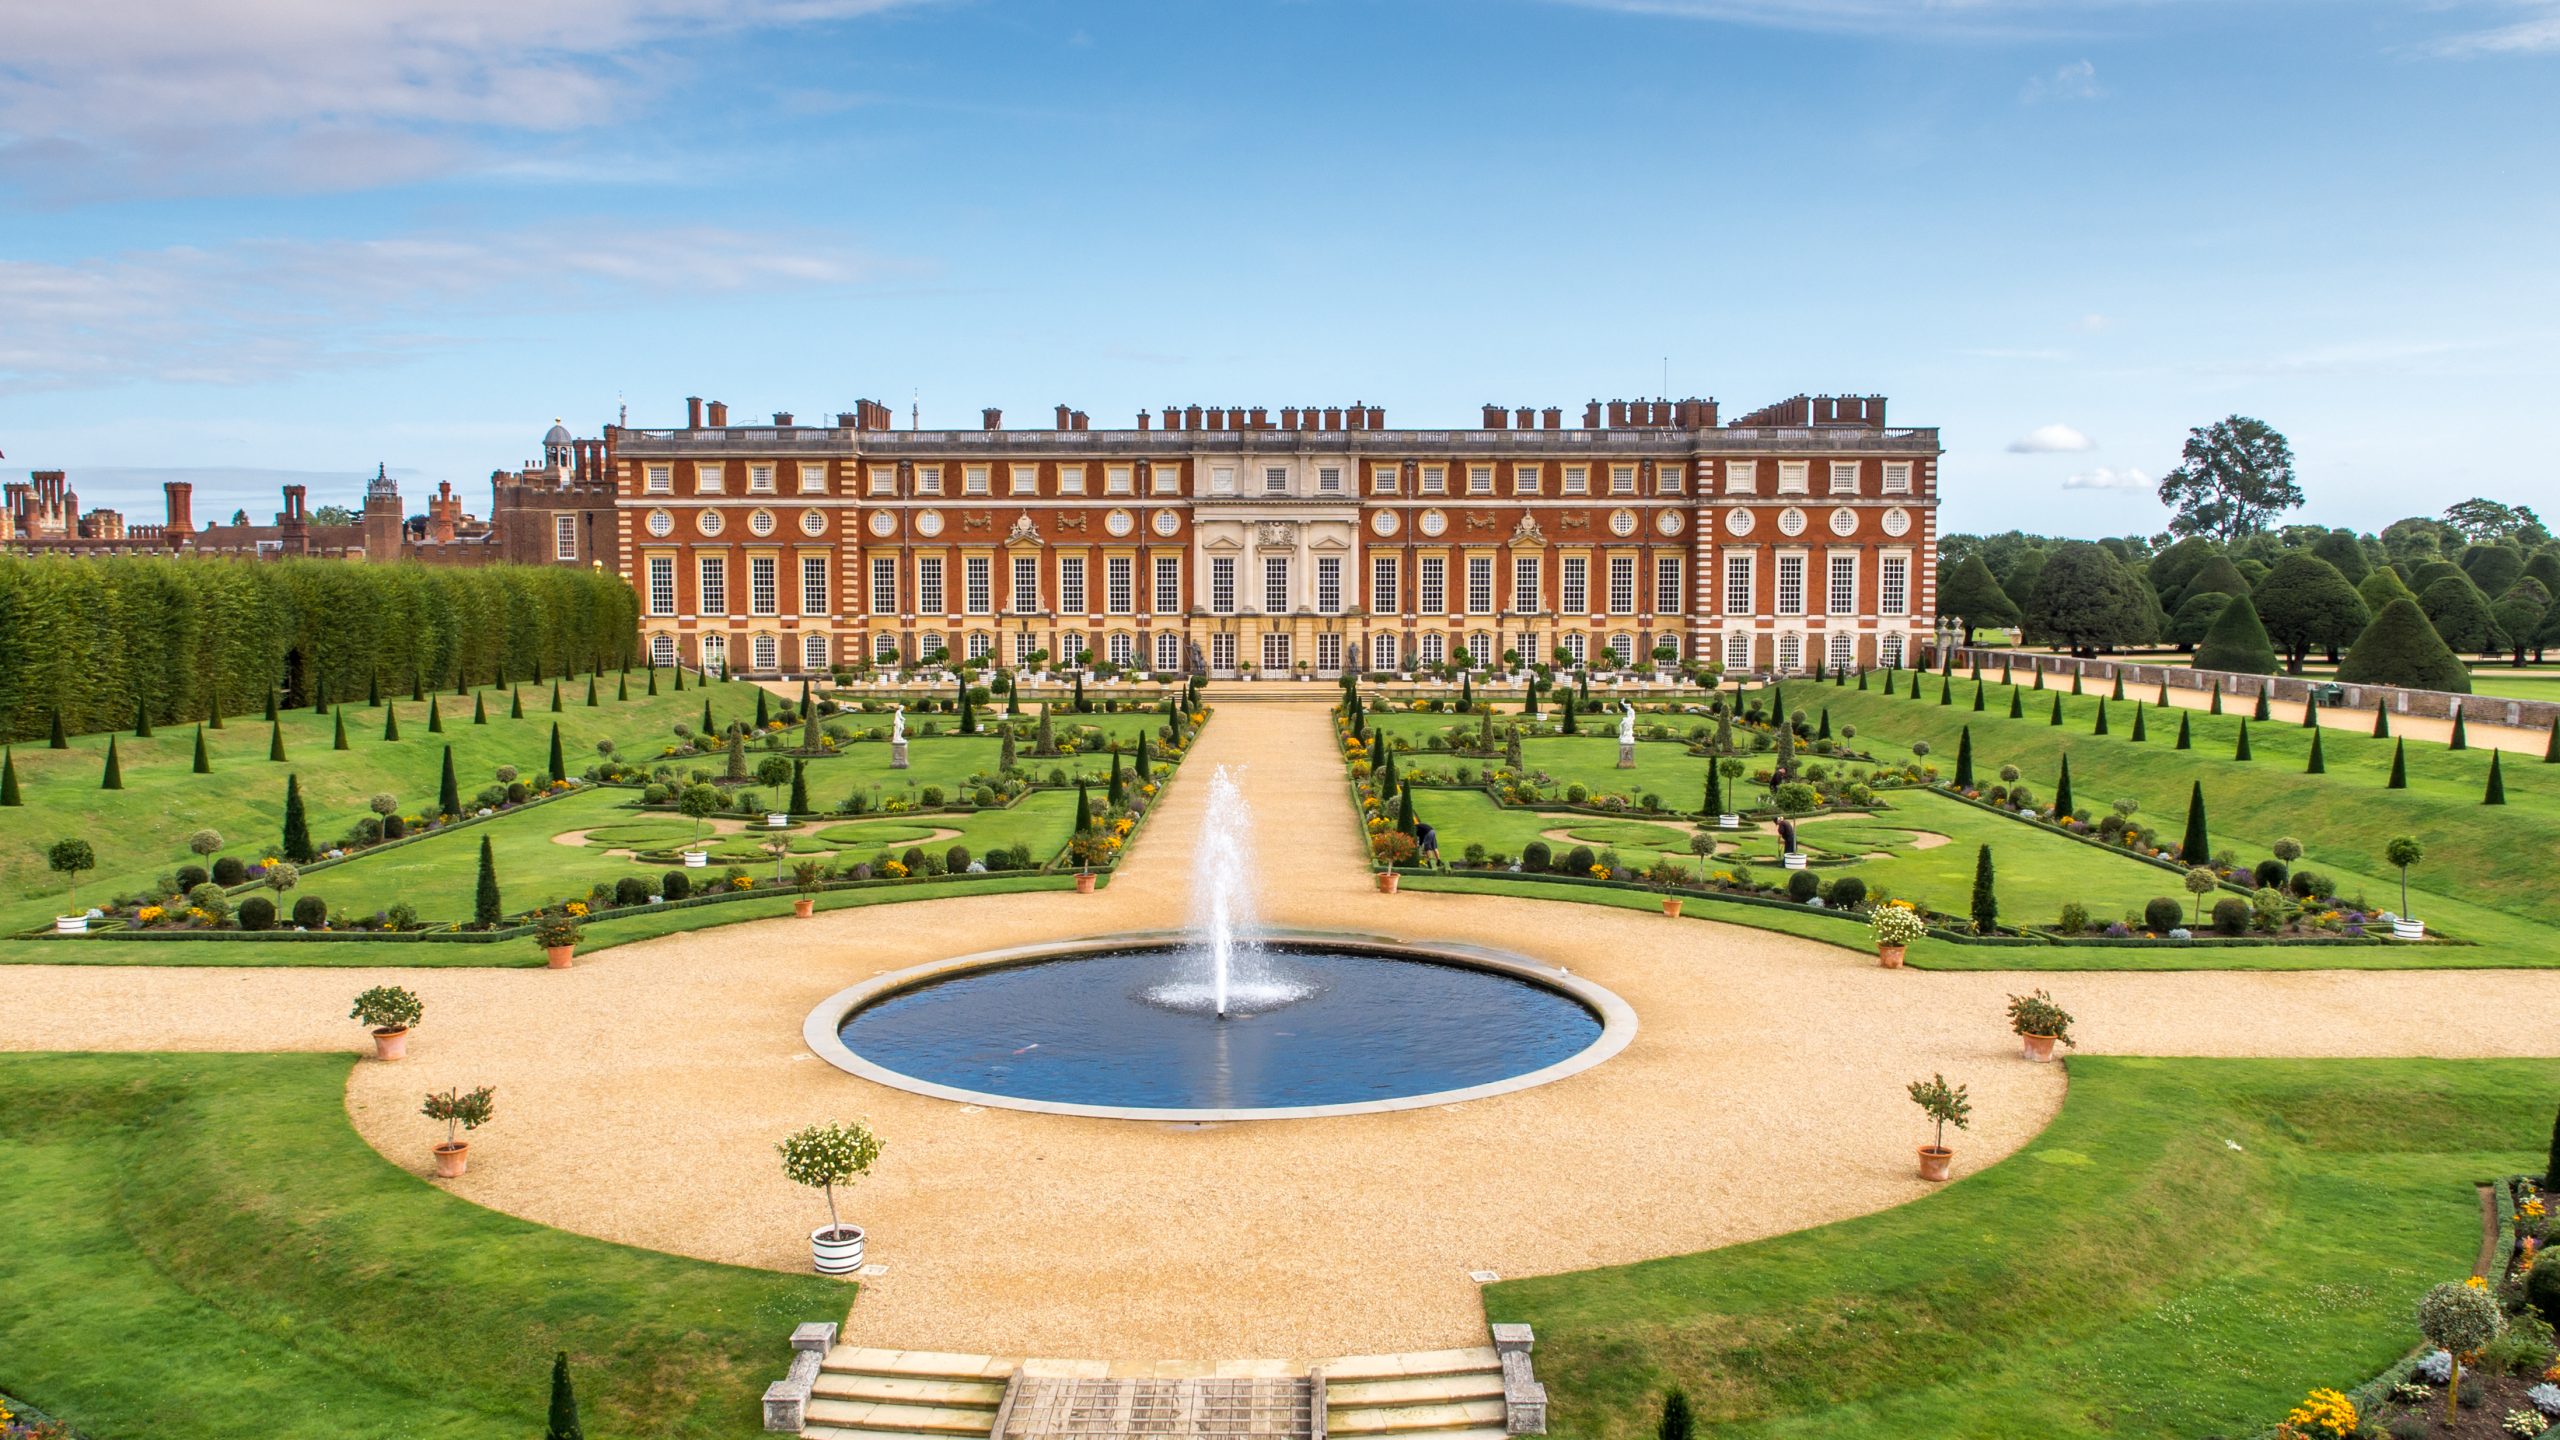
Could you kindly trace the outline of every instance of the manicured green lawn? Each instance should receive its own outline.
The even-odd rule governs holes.
[[[2178,874],[1998,816],[1934,791],[1911,788],[1888,791],[1873,819],[1812,820],[1799,829],[1799,848],[1815,855],[1887,855],[1844,866],[1824,865],[1815,872],[1826,881],[1855,874],[1875,892],[1912,900],[1942,913],[1967,914],[1978,847],[1991,844],[2004,919],[2028,923],[2052,923],[2065,903],[2081,903],[2101,925],[2161,894],[2187,899]],[[1478,790],[1416,789],[1416,815],[1438,829],[1444,857],[1463,858],[1469,844],[1482,844],[1489,854],[1515,858],[1532,841],[1543,840],[1558,855],[1575,843],[1619,849],[1621,860],[1641,870],[1660,852],[1698,869],[1689,849],[1692,831],[1669,824],[1503,807]],[[1763,883],[1779,880],[1780,844],[1774,837],[1749,829],[1717,833],[1723,847],[1704,870],[1750,870]],[[1920,848],[1922,836],[1949,842]]]
[[[841,1282],[709,1264],[565,1234],[460,1201],[391,1166],[353,1134],[343,1109],[346,1055],[0,1055],[0,1311],[0,1386],[101,1440],[130,1435],[169,1440],[517,1439],[542,1433],[552,1352],[569,1351],[587,1434],[612,1437],[756,1435],[760,1391],[781,1374],[795,1323],[842,1319],[854,1288]],[[482,1142],[503,1147],[508,1095]]]
[[[817,831],[819,841],[837,847],[846,861],[875,859],[883,851],[903,852],[909,846],[924,845],[938,854],[952,844],[963,844],[977,857],[997,847],[1029,846],[1036,860],[1045,863],[1064,848],[1073,831],[1075,794],[1063,790],[1033,792],[1009,809],[920,817],[845,821]],[[927,843],[916,837],[926,825],[936,830],[958,830],[960,835]],[[1097,808],[1103,801],[1099,787],[1092,797]]]
[[[2138,744],[2129,739],[2132,701],[2109,703],[2110,735],[2092,734],[2098,697],[2064,697],[2065,724],[2049,725],[2053,692],[2026,692],[2024,719],[2007,719],[2007,688],[1992,683],[1985,713],[1969,710],[1971,683],[1959,677],[1955,705],[1937,705],[1939,677],[1929,676],[1920,702],[1847,687],[1820,687],[1837,723],[1847,716],[1861,726],[1861,743],[1900,754],[1916,739],[1932,743],[1932,762],[1949,766],[1962,726],[1973,727],[1977,775],[2014,762],[2038,794],[2051,796],[2062,750],[2069,749],[2076,802],[2098,814],[2120,796],[2139,801],[2138,817],[2174,839],[2182,829],[2192,782],[2202,781],[2213,843],[2254,863],[2280,837],[2297,838],[2307,849],[2302,864],[2337,877],[2342,897],[2397,910],[2399,881],[2381,854],[2390,837],[2410,833],[2425,842],[2428,858],[2411,872],[2411,911],[2461,938],[2539,958],[2474,957],[2474,963],[2556,963],[2560,937],[2548,923],[2553,867],[2560,864],[2560,768],[2510,754],[2502,765],[2507,804],[2481,804],[2489,753],[2417,741],[2406,742],[2407,789],[2385,789],[2394,742],[2333,729],[2321,732],[2326,774],[2306,774],[2309,733],[2293,723],[2250,723],[2251,761],[2234,760],[2240,716],[2189,712],[2193,749],[2175,750],[2176,711]],[[1811,687],[1788,687],[1791,707]]]
[[[1554,1435],[1614,1440],[1652,1434],[1662,1388],[1683,1385],[1711,1434],[1762,1437],[2060,1436],[2161,1437],[2250,1434],[2272,1424],[2311,1387],[2359,1384],[2416,1344],[2410,1309],[2426,1285],[2467,1275],[2481,1235],[2474,1180],[2539,1166],[2560,1062],[2155,1060],[2078,1057],[2060,1117],[2019,1155],[1969,1176],[1942,1190],[1908,1206],[1747,1245],[1608,1269],[1497,1284],[1484,1292],[1491,1320],[1534,1324]],[[1879,1154],[1907,1156],[1913,1133],[1875,1136]]]
[[[99,868],[80,877],[79,895],[90,900],[144,888],[193,858],[184,842],[195,829],[214,828],[229,842],[224,853],[255,861],[280,846],[286,775],[299,775],[314,841],[324,848],[351,828],[375,793],[395,794],[410,815],[435,804],[444,747],[452,744],[459,786],[466,801],[506,763],[533,779],[546,773],[551,722],[561,723],[565,763],[574,775],[596,761],[595,741],[609,738],[633,761],[655,756],[679,722],[697,725],[706,698],[721,721],[752,717],[755,690],[742,682],[694,684],[678,695],[664,672],[658,697],[645,695],[646,672],[633,672],[631,700],[616,701],[618,672],[605,673],[597,708],[584,705],[584,679],[564,685],[564,710],[549,712],[549,687],[525,687],[526,717],[508,720],[508,691],[484,690],[491,718],[486,725],[471,724],[472,699],[443,694],[432,701],[445,718],[442,735],[427,731],[428,702],[396,701],[402,739],[384,742],[384,710],[356,704],[345,708],[350,750],[332,750],[333,719],[302,709],[281,712],[288,759],[269,761],[269,724],[255,715],[230,718],[223,729],[205,731],[212,774],[192,774],[195,727],[159,727],[152,738],[115,737],[125,789],[100,789],[107,736],[76,736],[64,752],[23,744],[12,749],[25,804],[0,812],[0,929],[15,930],[42,923],[62,909],[64,887],[46,865],[44,849],[66,835],[86,838],[96,850]]]

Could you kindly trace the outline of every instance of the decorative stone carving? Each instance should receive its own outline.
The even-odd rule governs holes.
[[[993,518],[991,514],[986,512],[969,512],[962,515],[962,527],[964,532],[987,532],[992,530]]]
[[[1591,521],[1591,515],[1589,511],[1575,510],[1561,512],[1558,517],[1560,529],[1589,529]]]
[[[1465,528],[1469,533],[1494,530],[1498,523],[1496,515],[1491,512],[1479,511],[1468,511],[1464,518]]]
[[[1297,538],[1297,522],[1282,520],[1265,520],[1256,523],[1257,540],[1261,545],[1279,547],[1294,545]]]
[[[1088,514],[1082,511],[1069,511],[1058,514],[1054,521],[1055,527],[1063,532],[1072,531],[1080,534],[1087,532]]]
[[[1036,525],[1027,510],[1019,514],[1010,529],[1006,538],[1006,544],[1021,543],[1042,544]]]
[[[1524,512],[1514,530],[1511,538],[1513,544],[1542,545],[1546,544],[1546,535],[1533,516]]]

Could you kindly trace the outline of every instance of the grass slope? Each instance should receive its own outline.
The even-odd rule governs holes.
[[[2174,750],[2175,720],[2151,726],[2145,743],[2129,741],[2130,702],[2110,703],[2110,735],[2091,734],[2097,697],[2064,697],[2065,724],[2048,724],[2052,695],[2028,692],[2025,719],[2006,719],[2006,689],[1994,684],[1987,714],[1935,703],[1937,677],[1928,678],[1921,701],[1825,687],[1823,704],[1861,725],[1861,741],[1882,753],[1925,738],[1943,766],[1962,725],[1973,724],[1978,774],[2014,762],[2039,795],[2052,795],[2061,752],[2069,748],[2076,803],[2099,814],[2119,796],[2141,801],[2140,818],[2173,838],[2181,831],[2191,782],[2203,782],[2214,843],[2254,862],[2278,838],[2291,836],[2307,846],[2303,864],[2339,877],[2342,894],[2398,909],[2398,880],[2380,854],[2390,836],[2414,833],[2428,846],[2428,859],[2411,872],[2412,911],[2463,938],[2506,951],[2546,951],[2544,958],[2475,954],[2473,964],[2550,963],[2549,877],[2560,864],[2560,769],[2510,755],[2503,768],[2508,804],[2482,806],[2489,754],[2407,741],[2408,789],[2384,789],[2394,742],[2324,730],[2324,775],[2305,774],[2310,733],[2285,723],[2251,723],[2252,761],[2233,760],[2240,716],[2190,713],[2194,749]]]
[[[2249,1433],[2272,1423],[2310,1387],[2356,1384],[2416,1344],[2409,1309],[2425,1285],[2466,1275],[2481,1234],[2473,1179],[2537,1166],[2560,1062],[2138,1060],[2076,1057],[2061,1116],[2020,1154],[1917,1202],[1868,1217],[1728,1249],[1488,1287],[1489,1318],[1534,1324],[1556,1435],[1612,1440],[1651,1434],[1662,1387],[1678,1382],[1719,1436],[2160,1436]]]
[[[358,704],[345,707],[350,750],[332,750],[333,718],[303,709],[280,712],[288,759],[269,761],[269,723],[254,715],[229,719],[224,730],[205,732],[212,774],[192,774],[194,727],[157,727],[152,738],[115,737],[125,789],[100,789],[107,736],[77,736],[65,752],[23,743],[13,749],[25,805],[0,811],[0,929],[24,929],[60,912],[65,888],[45,864],[44,849],[66,835],[89,839],[100,865],[79,880],[83,898],[139,889],[190,860],[184,841],[195,829],[212,828],[225,836],[228,854],[254,861],[280,845],[286,774],[299,775],[315,843],[324,847],[351,828],[374,793],[392,792],[413,815],[435,805],[444,746],[453,745],[458,783],[466,801],[506,763],[535,779],[546,773],[551,722],[561,723],[565,762],[574,775],[596,761],[595,741],[609,738],[634,759],[656,755],[676,723],[698,724],[706,698],[720,721],[752,718],[755,688],[742,682],[694,684],[678,695],[664,672],[658,697],[645,696],[645,673],[633,673],[631,701],[615,701],[618,673],[606,672],[597,708],[584,705],[585,680],[564,682],[562,713],[549,712],[549,686],[525,687],[526,718],[510,721],[508,691],[486,689],[489,723],[471,724],[473,699],[446,694],[434,698],[446,729],[429,734],[426,702],[396,701],[402,739],[385,742],[383,710]]]
[[[98,1438],[147,1435],[162,1440],[361,1440],[365,1437],[514,1440],[541,1432],[552,1351],[569,1351],[588,1433],[620,1437],[746,1435],[757,1432],[757,1396],[781,1370],[791,1325],[841,1316],[853,1290],[838,1282],[709,1264],[568,1235],[456,1200],[384,1162],[346,1124],[344,1055],[14,1055],[0,1062],[0,1288],[0,1386]]]

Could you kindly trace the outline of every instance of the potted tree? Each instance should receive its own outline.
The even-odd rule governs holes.
[[[1718,771],[1725,779],[1724,794],[1730,797],[1737,788],[1737,784],[1748,772],[1748,765],[1740,759],[1730,757],[1716,762]],[[1718,829],[1738,830],[1740,817],[1736,811],[1724,811],[1719,814],[1717,821]]]
[[[2505,1315],[2494,1292],[2477,1276],[2464,1283],[2444,1282],[2433,1287],[2422,1296],[2416,1315],[2423,1338],[2446,1352],[2452,1360],[2446,1383],[2446,1426],[2456,1424],[2464,1356],[2482,1350],[2506,1330]]]
[[[427,1095],[421,1112],[428,1118],[448,1125],[448,1140],[433,1147],[437,1178],[460,1178],[466,1171],[469,1142],[461,1138],[462,1134],[489,1122],[493,1115],[493,1087],[483,1086],[467,1092],[452,1089]]]
[[[793,913],[798,918],[810,918],[814,909],[814,897],[820,887],[823,870],[817,862],[805,862],[793,867],[792,874],[797,894],[793,902]]]
[[[813,1125],[788,1137],[777,1145],[785,1176],[795,1183],[824,1191],[830,1221],[811,1235],[813,1264],[818,1273],[838,1275],[854,1273],[862,1266],[865,1237],[863,1229],[841,1223],[833,1190],[839,1185],[848,1185],[870,1172],[879,1155],[882,1144],[866,1124],[858,1121]]]
[[[545,952],[548,969],[570,969],[575,947],[583,936],[575,918],[564,912],[547,912],[536,922],[535,943]]]
[[[58,840],[46,852],[49,869],[67,876],[66,889],[67,902],[75,913],[57,917],[56,933],[79,934],[87,932],[87,914],[76,906],[76,883],[80,873],[97,865],[94,850],[87,840],[74,837]]]
[[[1109,849],[1104,835],[1099,829],[1080,832],[1069,841],[1067,849],[1069,857],[1078,867],[1075,883],[1077,894],[1092,895],[1096,888],[1096,878],[1092,868],[1098,863],[1108,863]]]
[[[1669,893],[1671,887],[1686,879],[1687,875],[1675,858],[1668,854],[1657,855],[1648,870],[1645,878],[1663,892],[1661,899],[1662,913],[1669,918],[1680,918],[1683,906],[1683,897]]]
[[[376,1045],[378,1059],[387,1062],[404,1059],[407,1033],[422,1018],[423,1004],[413,992],[401,987],[377,986],[360,993],[355,999],[349,1017],[370,1026]]]
[[[2422,861],[2425,855],[2424,845],[2414,836],[2403,835],[2390,840],[2386,847],[2386,860],[2399,870],[2402,894],[2401,912],[2391,918],[2394,938],[2404,940],[2424,939],[2425,932],[2423,922],[2408,915],[2407,873],[2410,867]]]
[[[2076,1049],[2076,1041],[2070,1035],[2072,1017],[2052,1000],[2048,992],[2039,988],[2027,996],[2013,995],[2009,997],[2008,1013],[2013,1031],[2021,1037],[2023,1058],[2038,1062],[2051,1062],[2057,1042]]]
[[[1399,879],[1395,866],[1411,861],[1417,852],[1417,843],[1413,837],[1398,830],[1389,829],[1378,832],[1372,839],[1373,854],[1385,866],[1376,877],[1379,892],[1392,895],[1398,893]]]
[[[1873,907],[1870,920],[1871,932],[1882,968],[1902,968],[1907,945],[1926,935],[1925,919],[1905,901],[1890,901]]]
[[[1951,1123],[1960,1129],[1968,1128],[1970,1109],[1966,1086],[1949,1087],[1941,1073],[1927,1082],[1913,1081],[1906,1087],[1912,1099],[1935,1125],[1934,1143],[1919,1148],[1919,1171],[1924,1180],[1943,1181],[1948,1180],[1953,1151],[1943,1144],[1945,1127]]]

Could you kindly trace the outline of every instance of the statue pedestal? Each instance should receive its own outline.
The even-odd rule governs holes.
[[[1636,767],[1635,754],[1635,747],[1632,741],[1620,740],[1616,768],[1621,769],[1632,769]]]
[[[904,770],[909,768],[908,743],[904,740],[896,740],[892,742],[892,754],[891,769],[896,770]]]

